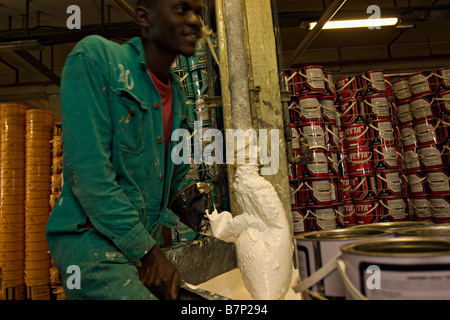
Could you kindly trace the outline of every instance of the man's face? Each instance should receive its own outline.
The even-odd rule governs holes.
[[[195,54],[196,41],[200,37],[201,29],[201,24],[202,4],[201,0],[160,0],[155,3],[154,8],[148,9],[149,19],[149,24],[147,37],[158,45],[169,54],[180,54],[186,56],[191,56]]]

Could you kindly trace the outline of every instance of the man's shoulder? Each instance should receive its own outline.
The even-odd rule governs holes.
[[[100,57],[102,58],[111,57],[111,55],[122,54],[123,50],[124,50],[123,45],[107,39],[101,36],[97,35],[89,35],[78,42],[74,49],[73,48],[72,54],[82,53],[92,58]]]

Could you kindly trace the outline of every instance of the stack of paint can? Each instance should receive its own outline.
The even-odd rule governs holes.
[[[21,300],[25,299],[24,275],[24,224],[25,220],[24,209],[25,178],[24,174],[25,160],[25,116],[27,107],[19,104],[2,104],[0,109],[1,117],[0,121],[1,125],[0,129],[1,133],[0,194],[0,258],[1,280],[0,300]]]
[[[360,76],[354,75],[338,79],[337,84],[337,88],[341,117],[342,126],[344,134],[344,141],[343,145],[345,152],[345,159],[343,167],[343,171],[348,178],[350,183],[350,191],[355,213],[355,219],[357,223],[370,223],[378,221],[378,214],[379,210],[375,190],[375,177],[373,169],[373,154],[371,150],[370,128],[366,120],[366,115],[363,84]]]
[[[393,111],[396,105],[391,103],[393,99],[393,94],[386,82],[383,71],[377,70],[367,72],[361,75],[364,91],[364,99],[366,114],[366,122],[369,127],[372,150],[372,162],[376,182],[375,191],[378,200],[380,217],[378,221],[403,221],[408,219],[408,215],[407,204],[404,199],[404,193],[402,177],[403,170],[402,163],[402,151],[400,139],[396,131],[396,117],[392,116]]]
[[[375,223],[379,221],[398,221],[407,219],[406,204],[403,198],[401,155],[401,147],[395,132],[395,119],[391,115],[393,96],[392,91],[387,89],[385,77],[382,70],[372,70],[359,75],[344,77],[337,81],[337,86],[343,131],[346,164],[344,168],[349,174],[352,198],[355,208],[356,221],[360,224]]]
[[[50,141],[52,140],[53,126],[54,117],[52,112],[48,110],[36,109],[29,109],[26,114],[26,137],[25,180],[25,283],[27,290],[27,298],[31,300],[46,300],[50,299],[49,275],[50,263],[50,256],[45,233],[46,224],[50,213],[49,201],[51,180],[52,148]]]
[[[305,165],[291,165],[291,175],[290,179],[291,189],[294,193],[292,201],[296,205],[293,209],[294,225],[300,225],[299,230],[311,231],[316,230],[328,230],[337,228],[335,207],[339,202],[339,178],[332,161],[338,156],[339,134],[337,121],[339,117],[334,104],[335,98],[335,87],[331,75],[324,72],[322,66],[307,66],[286,74],[286,79],[291,90],[291,99],[292,103],[290,109],[292,128],[293,132],[298,132],[299,139],[304,139],[308,144],[312,158],[312,162]],[[301,156],[300,149],[294,149],[297,153]]]
[[[401,78],[396,81],[397,86],[396,99],[405,97],[405,105],[403,110],[398,110],[399,114],[404,117],[405,121],[400,128],[404,145],[405,163],[409,172],[407,176],[410,189],[412,206],[416,220],[433,220],[438,223],[450,222],[450,188],[449,181],[450,173],[449,168],[448,121],[450,114],[448,110],[448,100],[450,85],[450,68],[444,68],[431,72],[421,72],[415,73],[406,78]],[[409,105],[409,112],[406,111]]]
[[[52,151],[51,183],[50,204],[50,209],[52,211],[60,195],[63,183],[63,175],[62,171],[63,165],[62,131],[61,117],[55,117],[54,121],[53,130]],[[64,290],[61,282],[59,273],[54,263],[53,259],[51,259],[50,272],[50,285],[52,296],[55,296],[57,300],[65,300],[66,298]]]

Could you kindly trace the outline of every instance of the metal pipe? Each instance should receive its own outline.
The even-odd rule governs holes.
[[[287,61],[284,67],[286,69],[290,68],[295,61],[312,42],[318,35],[323,28],[326,23],[333,18],[333,16],[337,13],[347,0],[334,0],[324,13],[318,21],[314,29],[310,31],[307,35],[295,50],[293,54]]]
[[[243,9],[242,0],[226,0],[224,4],[225,26],[227,35],[226,39],[227,43],[228,62],[229,70],[229,86],[231,97],[231,109],[233,129],[241,129],[246,130],[252,128],[252,122],[250,100],[248,78],[248,61],[245,41]]]
[[[276,0],[271,0],[272,13],[276,45],[277,58],[278,70],[278,75],[281,94],[287,96],[287,91],[286,84],[284,78],[283,57],[279,23],[277,6],[276,4]],[[300,158],[296,158],[293,152],[292,141],[293,138],[291,129],[289,116],[288,109],[288,103],[287,98],[282,98],[283,125],[284,131],[284,138],[285,136],[287,158],[288,162],[292,164],[300,164]]]

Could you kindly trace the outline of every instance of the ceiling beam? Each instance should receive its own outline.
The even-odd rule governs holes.
[[[59,86],[61,81],[60,77],[58,76],[44,65],[41,62],[28,52],[24,50],[14,50],[14,54],[15,53],[41,73],[54,83]]]

